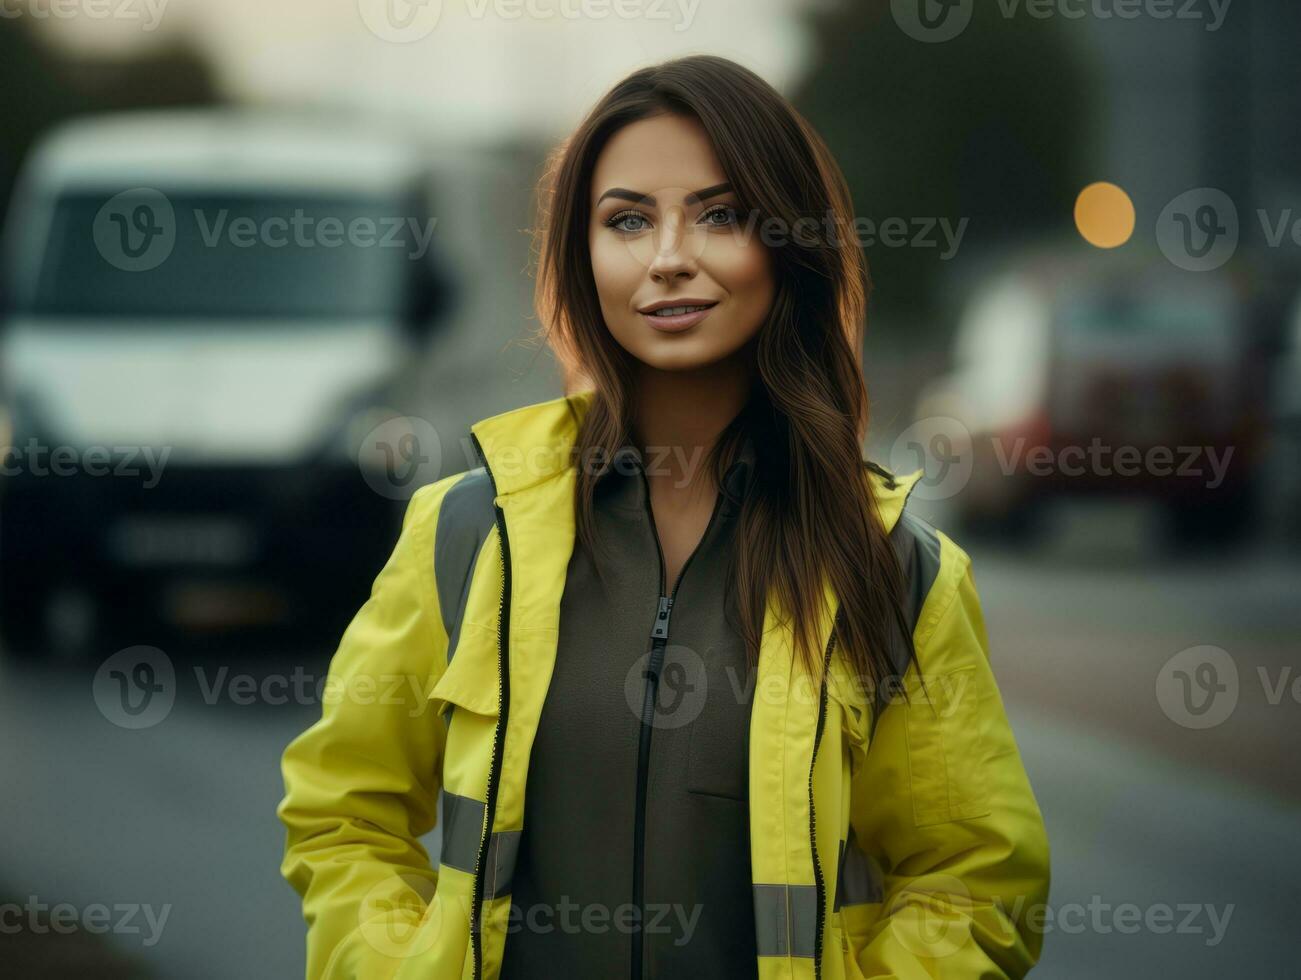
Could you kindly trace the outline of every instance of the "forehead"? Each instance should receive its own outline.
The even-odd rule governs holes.
[[[593,204],[608,188],[617,187],[658,196],[665,195],[671,199],[725,181],[727,177],[718,160],[706,130],[693,116],[661,115],[631,123],[615,133],[601,150],[594,167],[590,195]]]

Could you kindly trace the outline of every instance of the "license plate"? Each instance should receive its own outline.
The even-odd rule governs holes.
[[[196,630],[224,627],[243,627],[271,625],[285,621],[290,611],[286,596],[278,588],[254,584],[182,582],[173,584],[165,593],[163,599],[164,616],[173,624],[187,629]]]
[[[258,548],[257,533],[248,521],[225,516],[200,516],[140,515],[122,518],[109,531],[107,543],[110,554],[119,562],[133,566],[191,565],[228,567],[248,564],[256,555]]]

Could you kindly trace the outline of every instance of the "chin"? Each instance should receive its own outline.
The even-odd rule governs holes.
[[[663,372],[688,372],[706,369],[717,361],[710,359],[682,358],[672,357],[664,357],[662,358],[647,359],[643,361],[646,366]]]
[[[632,347],[630,351],[636,359],[651,368],[667,371],[685,371],[702,369],[725,359],[728,352],[716,348],[703,338],[682,336],[651,337]]]

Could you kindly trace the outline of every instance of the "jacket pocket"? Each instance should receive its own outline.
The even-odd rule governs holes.
[[[748,698],[738,695],[737,683],[751,679],[731,677],[711,659],[705,673],[706,695],[702,709],[690,726],[687,767],[687,787],[690,792],[744,802],[748,799],[749,733],[750,704]]]
[[[454,655],[428,695],[429,700],[440,713],[450,706],[466,709],[474,713],[495,718],[499,714],[498,641],[496,630],[468,622],[463,624],[461,636]]]
[[[915,824],[919,827],[982,816],[990,813],[985,765],[985,744],[980,707],[983,692],[978,689],[979,676],[973,665],[942,674],[926,677],[924,690],[920,686],[909,693],[910,701],[905,710],[908,764]]]
[[[485,797],[499,717],[496,630],[466,624],[454,656],[428,695],[429,704],[436,712],[434,724],[446,724],[445,748],[439,761],[441,785],[445,791],[468,799],[482,802]]]

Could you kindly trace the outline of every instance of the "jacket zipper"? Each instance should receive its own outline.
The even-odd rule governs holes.
[[[498,718],[493,737],[492,756],[485,801],[485,820],[477,855],[470,928],[475,980],[482,977],[481,921],[487,857],[495,813],[495,806],[502,762],[502,753],[509,706],[509,661],[507,647],[509,628],[511,569],[508,540],[504,512],[495,502],[497,491],[495,480],[477,436],[471,433],[472,442],[481,459],[493,490],[495,518],[501,546],[502,576],[498,629],[498,659],[499,677]]]
[[[723,495],[719,490],[707,525],[699,541],[680,569],[671,593],[665,594],[666,575],[664,557],[651,505],[649,487],[644,471],[639,471],[643,484],[645,505],[659,560],[659,573],[660,590],[655,621],[651,633],[652,644],[645,675],[646,679],[639,737],[633,859],[633,903],[638,911],[637,929],[632,933],[631,977],[635,980],[642,978],[644,903],[644,868],[645,802],[650,748],[659,677],[669,633],[670,616],[682,578],[706,539],[718,513]]]
[[[814,771],[818,749],[825,722],[828,691],[827,680],[835,638],[834,619],[824,656],[824,666],[820,687],[819,710],[815,730],[815,737],[809,771],[808,790],[810,839],[816,890],[815,943],[814,956],[815,980],[820,980],[821,972],[823,927],[825,915],[825,882],[816,846],[816,819],[813,788]]]

